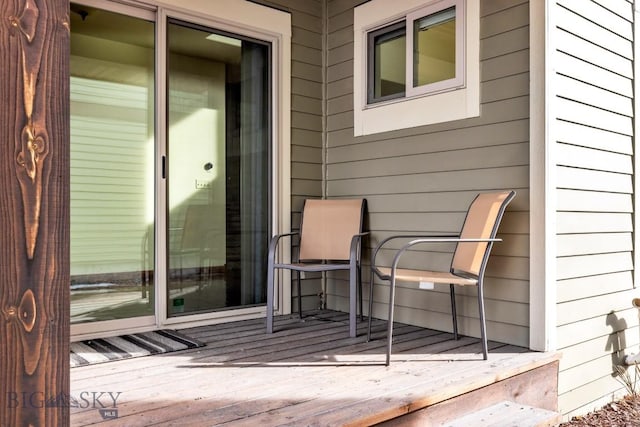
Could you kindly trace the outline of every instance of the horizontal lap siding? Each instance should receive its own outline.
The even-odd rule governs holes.
[[[283,10],[291,13],[292,26],[291,99],[291,173],[292,207],[294,218],[298,218],[305,197],[322,197],[323,163],[323,89],[324,83],[323,42],[324,36],[323,1],[319,0],[256,0],[256,2]],[[292,227],[298,227],[298,223],[294,221]]]
[[[612,365],[620,363],[625,354],[638,351],[638,318],[636,309],[630,308],[631,298],[636,294],[633,285],[633,241],[633,44],[632,4],[624,0],[607,1],[585,0],[580,1],[560,0],[553,5],[553,14],[556,25],[550,38],[555,42],[554,65],[554,124],[557,189],[557,332],[558,348],[563,354],[560,365],[559,392],[560,409],[567,417],[589,411],[599,406],[614,393],[625,392],[620,383],[612,379]]]
[[[291,59],[291,172],[292,229],[299,229],[300,215],[304,199],[309,198],[320,198],[323,194],[323,95],[324,91],[323,62],[323,35],[324,31],[323,0],[256,0],[256,2],[290,12],[292,24]],[[306,280],[302,286],[303,308],[310,309],[318,308],[321,289],[320,281],[314,275],[312,279]],[[292,286],[293,304],[292,309],[297,311],[297,286]]]
[[[70,251],[72,260],[71,275],[136,271],[140,270],[141,242],[149,231],[145,211],[149,204],[143,183],[151,178],[149,174],[149,131],[146,118],[148,103],[146,90],[137,86],[113,83],[97,83],[74,77],[70,97],[71,121],[71,143],[70,153],[71,169],[70,182],[72,189],[70,201],[72,221]]]
[[[475,118],[359,137],[353,137],[353,87],[355,79],[353,73],[353,7],[363,2],[355,0],[328,0],[327,136],[327,197],[367,197],[369,211],[367,223],[372,233],[367,245],[371,247],[388,235],[399,233],[432,232],[459,232],[467,207],[477,192],[500,189],[514,189],[519,192],[504,218],[500,234],[505,242],[496,245],[488,267],[486,285],[488,338],[528,347],[529,241],[529,167],[529,51],[528,2],[523,0],[481,1],[480,43],[481,69],[481,115]],[[452,330],[448,286],[427,292],[401,285],[397,293],[396,320],[443,330]],[[458,295],[459,325],[463,334],[479,336],[476,289],[460,289]],[[406,261],[414,264],[426,262],[430,268],[448,268],[451,258],[452,247],[440,245],[408,254]],[[328,303],[335,308],[348,310],[348,277],[337,273],[329,283]],[[374,316],[386,318],[387,288],[378,283],[374,293]],[[388,262],[393,251],[385,251],[380,255]],[[365,271],[365,296],[369,274]]]

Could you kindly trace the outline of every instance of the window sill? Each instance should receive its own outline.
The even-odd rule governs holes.
[[[411,98],[397,99],[375,104],[371,104],[364,106],[354,106],[354,135],[359,136],[432,124],[480,116],[479,91],[468,88],[464,88],[437,94]]]

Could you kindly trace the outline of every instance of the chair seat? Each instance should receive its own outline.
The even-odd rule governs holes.
[[[350,266],[348,263],[294,263],[290,264],[275,264],[274,267],[277,268],[286,268],[292,270],[310,272],[330,271],[337,270],[349,270]]]
[[[396,280],[400,281],[419,282],[426,282],[461,285],[477,285],[478,281],[477,279],[463,277],[447,272],[432,271],[424,270],[402,269],[396,269]],[[385,280],[389,280],[391,275],[391,268],[387,267],[375,267],[378,272]]]

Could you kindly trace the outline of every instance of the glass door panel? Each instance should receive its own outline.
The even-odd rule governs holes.
[[[70,155],[71,159],[71,323],[81,323],[154,315],[153,267],[154,263],[154,51],[155,26],[153,22],[89,7],[71,4],[71,55],[70,59],[71,129]]]
[[[168,172],[167,289],[168,317],[262,304],[265,300],[266,259],[269,234],[270,138],[269,45],[182,22],[170,20],[168,27],[167,77],[168,83],[168,107],[167,162]]]

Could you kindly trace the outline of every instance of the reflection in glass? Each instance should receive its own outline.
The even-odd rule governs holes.
[[[414,23],[414,87],[420,86],[455,78],[456,66],[455,62],[456,54],[455,48],[456,40],[456,27],[455,6],[417,20]]]
[[[269,234],[269,161],[270,151],[269,102],[269,46],[230,35],[170,20],[168,27],[168,212],[168,278],[167,289],[168,315],[173,316],[262,304],[265,300],[266,257]]]
[[[153,272],[154,234],[154,98],[154,23],[89,7],[71,4],[71,55],[70,59],[71,133],[70,149],[71,163],[71,323],[78,323],[127,318],[154,314]]]
[[[399,95],[403,95],[405,91],[405,72],[406,66],[405,55],[406,37],[404,23],[399,26],[395,24],[375,32],[371,34],[373,49],[373,68],[372,72],[373,92],[370,96],[369,101],[387,99]]]

